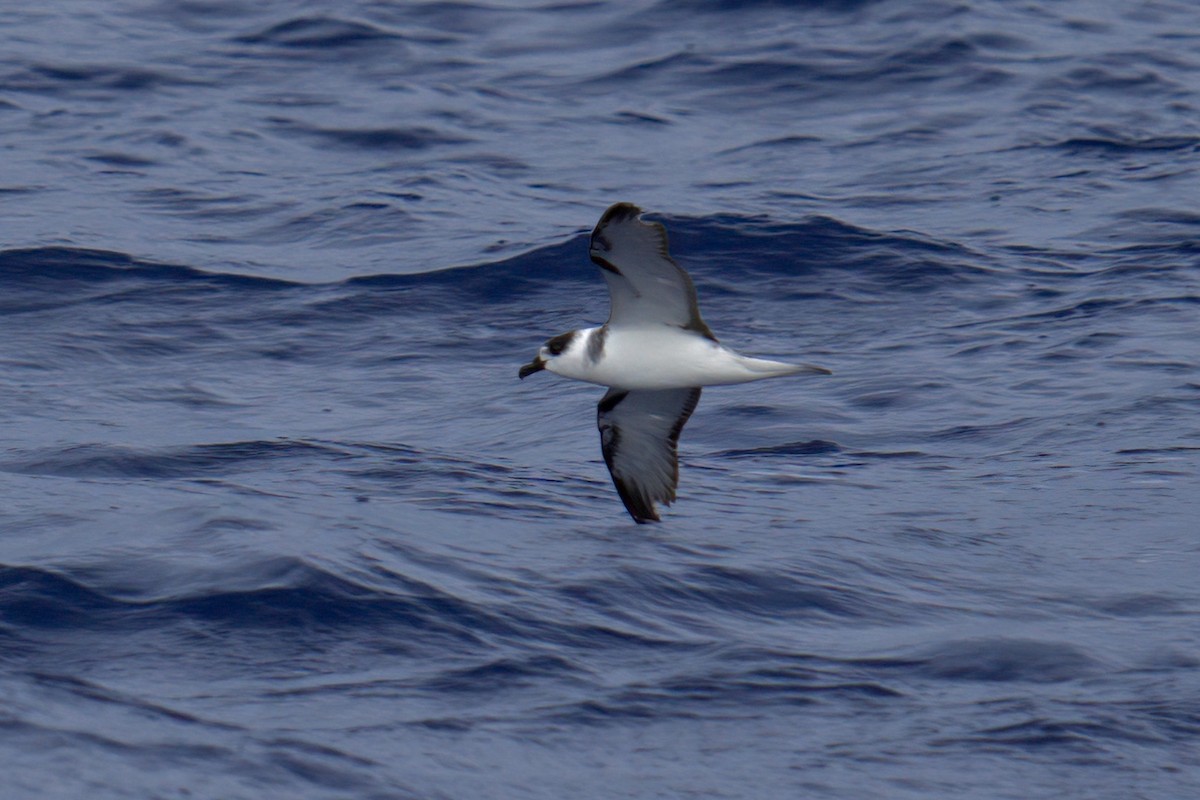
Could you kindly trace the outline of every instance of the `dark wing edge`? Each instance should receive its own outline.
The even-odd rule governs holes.
[[[615,466],[622,443],[622,429],[609,417],[619,404],[629,396],[632,392],[613,388],[609,390],[599,402],[597,416],[603,456],[617,492],[628,512],[637,524],[662,521],[654,505],[657,501],[669,507],[676,498],[679,474],[678,466],[677,445],[682,430],[697,406],[701,395],[701,387],[688,389],[675,421],[661,445],[667,448],[671,467],[671,478],[658,492],[623,477],[619,466]]]
[[[642,220],[641,216],[644,212],[636,205],[626,202],[621,202],[608,207],[594,228],[589,240],[589,258],[600,268],[611,275],[624,278],[619,268],[602,256],[595,254],[597,240],[604,242],[603,229],[613,223],[621,223],[633,220],[655,232],[657,237],[659,255],[677,269],[686,288],[690,312],[690,318],[683,329],[694,331],[715,342],[717,338],[704,321],[699,310],[698,295],[691,277],[671,256],[669,250],[669,238],[665,226],[659,222]],[[598,249],[607,250],[606,244]]]

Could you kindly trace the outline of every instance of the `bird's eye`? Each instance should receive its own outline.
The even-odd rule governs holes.
[[[574,335],[574,331],[554,337],[546,343],[545,348],[551,355],[560,355],[569,345]]]

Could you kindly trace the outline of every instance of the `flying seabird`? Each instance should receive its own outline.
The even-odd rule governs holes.
[[[603,457],[625,507],[637,524],[660,520],[654,503],[672,504],[678,482],[677,444],[681,431],[698,403],[703,386],[733,384],[799,374],[832,374],[822,367],[745,357],[723,347],[701,317],[695,288],[688,274],[669,256],[667,232],[661,223],[642,221],[640,208],[628,203],[617,203],[605,212],[591,234],[589,256],[601,269],[610,291],[611,312],[605,325],[567,332],[547,340],[533,360],[519,369],[521,380],[544,369],[565,377],[609,387],[597,407]]]

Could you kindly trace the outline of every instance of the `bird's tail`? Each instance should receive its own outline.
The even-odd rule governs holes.
[[[774,377],[804,374],[816,374],[829,375],[833,373],[829,370],[819,366],[808,364],[793,364],[770,360],[742,356],[739,363],[753,373],[760,374],[764,377]]]

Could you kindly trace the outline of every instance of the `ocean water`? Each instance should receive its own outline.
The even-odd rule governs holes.
[[[6,798],[991,798],[1179,799],[1200,795],[1200,6],[1192,2],[862,0],[416,3],[83,0],[7,6],[0,18],[0,778]],[[682,438],[680,496],[659,525],[635,526],[625,514],[600,457],[594,413],[601,389],[542,374],[521,382],[515,372],[551,334],[604,321],[608,294],[586,255],[586,232],[615,201],[636,202],[669,228],[674,255],[694,275],[706,319],[723,342],[752,355],[817,362],[835,375],[708,389]]]

